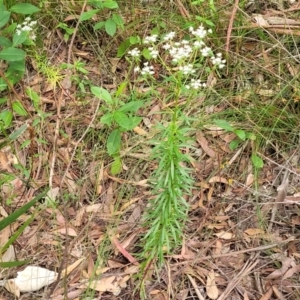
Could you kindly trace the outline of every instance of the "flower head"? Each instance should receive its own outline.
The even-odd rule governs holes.
[[[220,69],[221,69],[225,67],[226,60],[224,59],[222,59],[222,53],[217,53],[217,55],[212,57],[211,58],[212,64]]]
[[[144,44],[155,43],[157,41],[158,35],[156,34],[153,35],[145,37],[145,39],[143,41]]]
[[[136,48],[133,49],[129,51],[128,52],[129,55],[133,57],[139,57],[140,55],[140,50],[139,50]]]

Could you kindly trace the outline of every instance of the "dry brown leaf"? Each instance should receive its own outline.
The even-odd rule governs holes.
[[[282,279],[284,280],[285,279],[292,277],[295,273],[299,273],[300,271],[300,265],[297,265],[293,267],[285,273]]]
[[[5,253],[4,253],[0,259],[1,262],[7,262],[15,260],[15,251],[13,246],[11,244]]]
[[[205,153],[212,158],[215,158],[217,156],[214,150],[213,150],[209,147],[207,139],[204,136],[202,132],[198,132],[197,131],[196,136],[197,141]]]
[[[264,230],[257,228],[249,228],[247,229],[243,232],[250,236],[254,236],[266,233],[264,231]]]
[[[6,153],[2,151],[0,151],[0,170],[4,171],[13,172],[13,171],[10,165],[11,164]]]
[[[138,126],[137,126],[132,130],[135,132],[139,135],[147,135],[148,134],[145,130]]]
[[[227,240],[233,239],[234,238],[234,234],[229,232],[222,231],[218,233],[213,234],[219,238]]]
[[[277,298],[277,299],[282,300],[286,300],[286,296],[285,298],[281,292],[280,292],[276,286],[272,286],[273,291]]]
[[[258,300],[269,300],[273,293],[273,292],[272,288],[267,289],[269,290]]]
[[[120,294],[121,290],[119,286],[115,283],[112,283],[115,281],[116,277],[117,276],[112,276],[110,277],[106,277],[99,280],[94,280],[81,285],[81,288],[90,288],[100,292],[110,292],[117,296]]]
[[[77,235],[77,233],[73,228],[69,227],[65,228],[67,227],[64,227],[57,229],[51,232],[55,233],[59,233],[65,235],[73,236],[76,237]]]
[[[20,291],[18,287],[15,283],[13,279],[10,279],[6,281],[4,286],[7,290],[8,291],[14,295],[19,298],[20,296]]]
[[[85,258],[81,258],[79,259],[72,264],[70,265],[62,271],[63,276],[67,276],[68,275],[81,264],[82,261],[86,259]]]
[[[266,279],[274,279],[281,278],[286,272],[291,265],[294,260],[292,258],[286,257],[282,259],[282,266],[281,268],[276,270],[267,276]]]
[[[215,282],[215,275],[214,271],[210,271],[207,276],[206,289],[207,296],[211,299],[217,299],[219,294],[219,292]]]
[[[228,180],[226,178],[219,176],[214,176],[210,178],[208,182],[211,183],[219,182],[220,183],[228,184]]]

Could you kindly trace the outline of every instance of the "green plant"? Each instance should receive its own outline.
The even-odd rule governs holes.
[[[213,31],[207,30],[201,25],[196,29],[190,27],[185,39],[177,40],[175,32],[170,32],[161,36],[156,33],[146,37],[141,43],[146,46],[141,50],[136,47],[128,52],[131,68],[139,79],[145,81],[154,91],[159,87],[163,88],[166,101],[170,102],[166,111],[160,112],[165,115],[165,120],[156,126],[158,134],[151,142],[153,146],[152,158],[158,164],[151,177],[151,181],[153,197],[143,216],[143,224],[147,231],[143,238],[143,264],[142,273],[152,264],[162,266],[165,255],[172,253],[181,243],[189,206],[185,199],[185,195],[189,195],[193,187],[193,180],[188,165],[192,159],[184,152],[191,148],[190,125],[193,120],[185,115],[185,109],[206,87],[206,79],[212,72],[216,72],[226,65],[221,53],[214,55],[212,49],[205,44],[205,37]],[[155,72],[153,63],[160,65],[159,76]],[[184,98],[184,103],[179,101]]]
[[[101,123],[109,127],[113,127],[114,128],[109,135],[107,141],[107,148],[108,154],[114,158],[111,169],[112,174],[116,174],[120,172],[122,166],[120,154],[121,142],[122,133],[133,129],[140,123],[142,118],[135,115],[138,109],[144,104],[143,101],[130,101],[126,103],[122,101],[120,96],[122,92],[126,85],[126,83],[123,83],[116,92],[113,96],[105,89],[101,87],[93,86],[91,87],[91,91],[95,96],[104,101],[106,105],[102,107],[103,116],[100,118]]]
[[[214,123],[219,127],[223,129],[228,132],[233,132],[237,137],[238,138],[230,142],[229,147],[232,150],[236,149],[241,143],[247,141],[247,140],[254,141],[256,140],[256,136],[252,133],[246,131],[242,129],[236,129],[235,127],[225,120],[215,120]],[[251,159],[254,166],[254,167],[259,169],[263,167],[263,161],[257,154],[253,153],[252,152]]]
[[[3,1],[0,1],[0,27],[2,29],[0,37],[0,59],[5,63],[6,67],[5,71],[0,73],[0,91],[3,91],[9,88],[13,89],[13,85],[19,82],[23,76],[25,71],[25,62],[26,52],[22,48],[26,46],[34,44],[35,35],[34,33],[34,29],[36,25],[36,21],[32,21],[30,17],[26,17],[20,25],[14,20],[20,15],[30,15],[39,11],[39,8],[29,3],[21,3],[14,5],[8,9],[4,6]],[[0,100],[3,103],[7,102],[9,105],[9,109],[2,110],[0,117],[1,127],[4,129],[8,128],[12,122],[13,112],[21,116],[26,116],[27,112],[20,101],[17,99],[11,102],[6,97]]]
[[[8,216],[2,220],[0,222],[0,231],[4,229],[11,224],[16,221],[19,217],[23,215],[40,200],[45,197],[48,191],[44,191],[44,192],[40,194],[23,206],[12,213]],[[20,227],[8,240],[1,248],[0,246],[0,260],[1,260],[2,256],[9,247],[18,238],[33,219],[34,218],[34,214],[26,220]],[[26,261],[22,261],[4,262],[0,262],[0,267],[5,268],[9,268],[22,265],[28,262]]]
[[[84,21],[92,19],[95,15],[102,11],[106,12],[105,10],[109,9],[110,10],[117,9],[119,4],[115,1],[111,0],[98,1],[100,0],[89,0],[88,3],[89,4],[96,8],[83,13],[82,13],[80,17],[80,21]],[[93,26],[94,30],[98,30],[104,28],[106,33],[111,36],[114,36],[116,32],[118,27],[122,28],[123,30],[124,24],[123,20],[120,14],[115,14],[114,12],[111,16],[104,21],[98,22]]]

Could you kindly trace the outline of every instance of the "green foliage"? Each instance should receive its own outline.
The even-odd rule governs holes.
[[[100,122],[110,128],[114,128],[110,133],[106,142],[107,150],[108,154],[114,158],[114,161],[111,168],[111,174],[118,174],[121,170],[121,161],[120,154],[122,135],[123,132],[130,131],[136,127],[141,122],[142,118],[135,115],[138,109],[143,105],[143,101],[132,101],[125,103],[119,98],[121,91],[125,88],[126,82],[120,86],[118,90],[113,97],[105,88],[94,86],[91,87],[91,91],[96,97],[105,102],[101,109],[103,113]]]
[[[88,3],[97,8],[88,11],[81,14],[80,19],[80,21],[85,21],[90,20],[96,15],[101,12],[105,12],[106,15],[107,9],[111,10],[119,8],[118,7],[118,3],[115,1],[110,0],[106,0],[104,1],[88,1]],[[111,16],[104,21],[98,22],[93,26],[94,30],[98,30],[104,28],[106,33],[111,36],[114,36],[117,30],[117,28],[124,28],[124,22],[121,16],[121,15],[113,13]]]
[[[19,217],[23,215],[40,200],[45,197],[48,191],[44,191],[44,192],[40,194],[23,206],[12,213],[7,217],[0,221],[0,231],[9,226],[16,221]],[[30,223],[33,219],[35,215],[31,215],[31,217],[23,223],[20,227],[9,239],[0,249],[0,258],[3,254],[16,239],[20,236],[25,229]],[[26,262],[19,262],[1,263],[0,261],[0,267],[11,267],[24,264]]]
[[[241,143],[246,141],[247,140],[255,141],[256,140],[256,136],[252,133],[241,129],[237,129],[228,122],[225,120],[215,120],[214,123],[219,127],[223,129],[228,132],[232,132],[236,134],[237,137],[238,138],[230,142],[229,147],[232,150],[236,149]],[[263,166],[263,161],[260,157],[255,154],[252,154],[251,159],[254,166],[254,167],[258,168],[262,168]]]

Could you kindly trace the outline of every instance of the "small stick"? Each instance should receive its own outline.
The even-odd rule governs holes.
[[[239,2],[239,0],[235,0],[234,6],[232,11],[230,21],[228,27],[226,41],[226,48],[225,50],[228,55],[229,50],[230,40],[230,39],[233,26],[234,19],[235,17]]]

